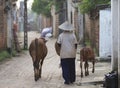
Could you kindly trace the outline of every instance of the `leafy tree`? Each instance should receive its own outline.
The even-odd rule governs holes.
[[[59,11],[61,8],[61,6],[63,3],[64,2],[67,0],[34,0],[33,4],[32,5],[32,10],[38,14],[42,14],[48,17],[52,16],[51,15],[51,5],[55,5],[56,9],[56,11]]]
[[[55,0],[55,3],[54,4],[56,8],[56,11],[58,11],[62,9],[62,7],[63,3],[67,0]]]
[[[110,1],[112,0],[82,0],[79,4],[79,8],[82,14],[83,13],[88,13],[94,9],[95,9],[96,5],[101,4],[110,4]]]
[[[54,0],[34,0],[33,4],[32,5],[32,10],[38,14],[42,14],[48,17],[52,16],[51,15],[51,11],[50,13],[51,9],[51,6],[54,2]]]

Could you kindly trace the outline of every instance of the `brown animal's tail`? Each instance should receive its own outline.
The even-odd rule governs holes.
[[[34,65],[35,68],[39,69],[39,65],[38,52],[38,39],[36,37],[35,42],[35,55],[36,53],[35,57],[36,55]]]

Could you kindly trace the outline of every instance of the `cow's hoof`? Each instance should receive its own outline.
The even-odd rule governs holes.
[[[83,77],[83,73],[81,73],[81,79]]]
[[[35,81],[36,81],[40,78],[37,77],[35,77]]]
[[[90,74],[87,72],[85,72],[85,76],[88,76]]]
[[[41,75],[39,75],[39,78],[41,78]]]
[[[87,72],[87,75],[89,75],[89,72]]]

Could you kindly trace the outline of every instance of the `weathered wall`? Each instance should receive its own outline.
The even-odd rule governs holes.
[[[85,14],[85,39],[89,41],[92,48],[96,48],[95,49],[97,56],[99,52],[99,18],[91,19],[90,20],[89,15]]]
[[[52,23],[51,18],[48,18],[44,16],[42,16],[42,29],[46,27],[50,27],[52,25],[51,21]]]
[[[111,20],[112,28],[112,70],[117,70],[118,68],[118,29],[119,31],[118,24],[118,0],[113,0],[111,4],[112,5],[111,9],[112,13],[111,16],[112,14],[112,22]]]
[[[112,32],[111,27],[111,13],[110,9],[106,9],[104,10],[100,10],[100,35],[99,50],[99,54],[100,52],[99,56],[102,57],[106,57],[111,56],[111,30]]]
[[[87,39],[91,39],[91,26],[89,17],[86,13],[85,16],[85,35]]]
[[[4,12],[5,3],[4,0],[0,0],[0,50],[5,49],[7,45],[7,39],[6,41],[7,35],[7,31],[6,28],[7,30],[6,23],[7,25],[6,20],[6,14]]]
[[[119,18],[118,23],[119,23],[118,26],[119,24],[118,29],[118,88],[120,88],[120,0],[118,2],[118,16],[119,14],[118,20]]]

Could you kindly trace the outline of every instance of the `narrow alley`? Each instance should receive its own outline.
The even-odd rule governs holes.
[[[77,78],[75,83],[70,85],[64,85],[64,81],[62,77],[61,69],[59,66],[60,61],[59,60],[59,55],[58,57],[55,51],[54,44],[56,40],[57,39],[51,38],[47,43],[48,50],[48,54],[44,61],[42,71],[42,75],[41,79],[39,79],[36,83],[34,80],[34,74],[33,69],[32,60],[30,56],[28,51],[23,51],[18,57],[14,57],[11,59],[7,59],[6,61],[0,62],[0,88],[102,88],[103,85],[96,82],[98,82],[103,81],[104,77],[105,74],[109,72],[110,68],[110,63],[106,62],[96,62],[95,67],[95,73],[92,73],[91,71],[91,67],[90,68],[90,75],[86,77],[81,78],[80,75],[79,58],[79,46],[78,49],[76,61],[76,78]],[[30,43],[33,38],[41,36],[36,32],[28,32],[28,43]],[[89,65],[91,66],[91,63]]]

